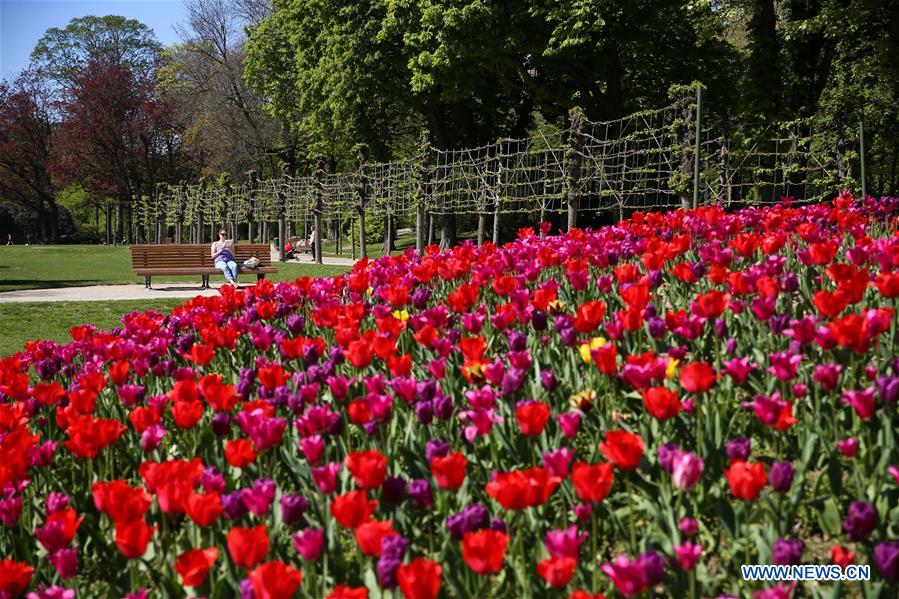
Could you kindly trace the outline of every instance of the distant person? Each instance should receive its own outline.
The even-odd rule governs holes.
[[[227,239],[227,231],[223,229],[219,232],[220,239],[212,244],[211,253],[215,266],[222,271],[226,279],[226,283],[237,287],[238,266],[234,259],[231,249],[233,245],[232,241]]]
[[[7,244],[5,245],[9,246],[14,245],[13,241],[13,237],[11,233],[8,233],[7,240]]]
[[[315,241],[317,236],[317,231],[315,225],[313,225],[312,228],[308,243],[311,249],[312,256],[312,260],[315,261],[316,257]]]

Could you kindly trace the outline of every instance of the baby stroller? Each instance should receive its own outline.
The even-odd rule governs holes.
[[[284,247],[285,259],[290,259],[299,258],[302,253],[308,253],[309,249],[306,247],[308,243],[304,238],[294,236],[287,239]]]

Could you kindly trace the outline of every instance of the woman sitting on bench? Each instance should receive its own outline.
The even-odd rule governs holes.
[[[220,230],[219,235],[221,239],[212,244],[211,254],[216,268],[222,270],[226,279],[226,284],[237,285],[238,266],[234,259],[231,250],[232,245],[230,241],[226,240],[227,234],[227,230]]]

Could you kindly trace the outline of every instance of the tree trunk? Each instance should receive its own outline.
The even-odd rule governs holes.
[[[456,220],[454,212],[449,212],[444,214],[442,220],[441,241],[440,245],[441,249],[447,249],[456,245]]]
[[[359,220],[358,218],[359,225],[358,229],[359,233],[360,247],[360,253],[361,257],[367,257],[367,245],[365,237],[365,222],[366,216],[364,211],[359,212]]]
[[[393,218],[391,214],[387,214],[385,217],[385,234],[383,248],[383,255],[389,255],[395,249],[394,230]]]
[[[117,198],[115,205],[115,223],[116,221],[115,230],[115,245],[118,245],[121,241],[123,237],[123,202],[121,198]]]
[[[767,117],[773,117],[778,113],[780,100],[780,70],[778,64],[779,53],[778,44],[778,35],[776,29],[777,18],[774,0],[750,0],[750,19],[748,25],[749,51],[748,64],[748,73],[749,83],[746,87],[746,106],[752,111]]]

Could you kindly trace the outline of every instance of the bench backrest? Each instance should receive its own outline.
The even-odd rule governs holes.
[[[147,268],[188,268],[192,267],[215,268],[211,256],[211,244],[168,244],[158,245],[131,245],[132,269]],[[270,248],[268,244],[240,244],[233,246],[232,251],[236,262],[240,264],[252,257],[258,258],[262,267],[271,267],[271,261]]]

